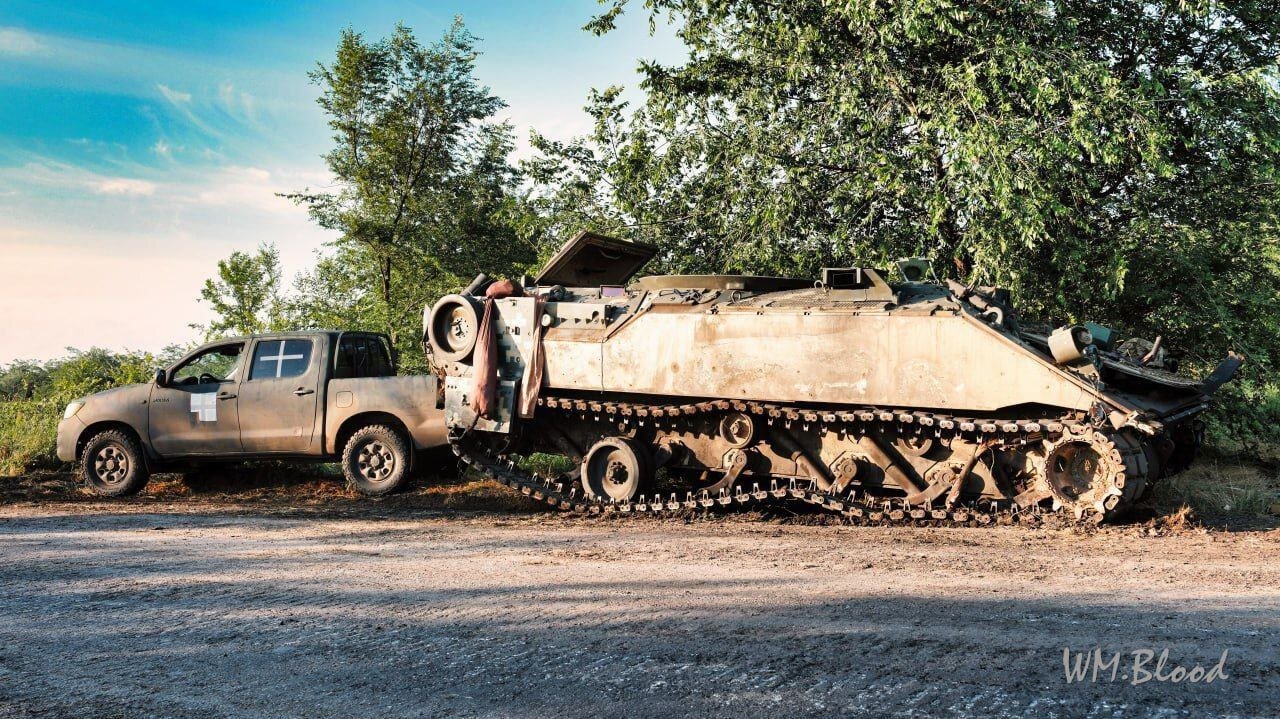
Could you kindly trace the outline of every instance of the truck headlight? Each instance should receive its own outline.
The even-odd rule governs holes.
[[[72,417],[86,404],[80,400],[76,400],[69,403],[64,411],[63,419],[68,419]]]

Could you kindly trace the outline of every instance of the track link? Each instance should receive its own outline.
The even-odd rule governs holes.
[[[741,485],[717,494],[687,492],[683,499],[677,495],[644,497],[628,502],[605,501],[585,495],[567,482],[539,476],[521,469],[515,460],[481,449],[470,453],[455,445],[455,452],[463,461],[497,482],[512,488],[532,499],[562,510],[594,515],[609,514],[639,514],[670,515],[683,512],[704,512],[789,501],[803,502],[840,516],[849,523],[858,525],[981,526],[1009,525],[1040,526],[1045,513],[1038,507],[1023,511],[1015,506],[1001,507],[994,503],[974,503],[954,508],[911,507],[902,499],[881,499],[851,491],[842,494],[822,493],[812,481],[790,480],[784,484],[772,479],[767,490],[755,482],[749,490]]]

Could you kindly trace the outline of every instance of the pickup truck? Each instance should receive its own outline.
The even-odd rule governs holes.
[[[157,370],[152,382],[109,389],[74,401],[67,406],[57,432],[57,456],[67,462],[81,461],[83,479],[98,495],[123,496],[141,491],[153,471],[248,459],[339,461],[350,484],[367,495],[381,495],[401,489],[428,452],[448,444],[435,376],[397,376],[390,344],[386,336],[367,332],[310,331],[258,335],[220,340],[199,347],[169,367]]]

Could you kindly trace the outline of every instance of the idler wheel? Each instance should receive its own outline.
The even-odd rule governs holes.
[[[619,502],[632,501],[650,481],[651,473],[650,459],[647,450],[637,442],[627,438],[611,437],[601,440],[592,446],[584,457],[582,468],[582,481],[585,492],[594,498]]]
[[[475,301],[465,296],[456,294],[442,297],[431,310],[427,323],[428,340],[435,357],[441,361],[448,362],[463,361],[470,356],[476,344],[479,326],[479,317]]]

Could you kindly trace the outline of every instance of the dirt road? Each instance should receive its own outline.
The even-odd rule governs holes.
[[[51,504],[0,506],[0,717],[53,716],[99,717],[702,716],[708,717],[889,715],[920,716],[1273,716],[1280,705],[1280,572],[1277,531],[1142,536],[1135,527],[1082,535],[1068,530],[893,529],[783,525],[733,518],[694,522],[392,509],[373,502],[335,514],[176,502],[143,505]],[[1175,665],[1212,667],[1226,650],[1225,676],[1209,684],[1152,680],[1133,684],[1133,650],[1169,650],[1165,673]],[[1086,650],[1124,653],[1114,682],[1105,668],[1097,682],[1066,683],[1062,649]]]

